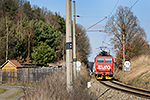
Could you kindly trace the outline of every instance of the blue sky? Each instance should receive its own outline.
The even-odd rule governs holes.
[[[138,0],[73,0],[75,1],[76,9],[76,14],[81,16],[80,18],[76,18],[76,23],[83,25],[85,29],[102,19],[107,16],[112,12],[112,14],[115,14],[116,10],[118,7],[119,6],[125,6],[130,7]],[[150,41],[150,0],[139,0],[136,4],[132,9],[133,14],[137,17],[140,22],[140,26],[144,29],[147,35],[147,41]],[[40,8],[45,7],[49,10],[53,12],[59,12],[61,16],[65,18],[66,14],[66,0],[29,0],[31,4],[32,5],[36,5],[40,7]],[[112,48],[112,47],[102,43],[102,41],[105,41],[106,43],[110,43],[109,39],[113,36],[109,36],[105,33],[101,32],[87,32],[88,37],[89,37],[92,50],[92,53],[89,58],[89,61],[93,61],[94,58],[99,51],[98,47],[104,45],[102,46],[107,46],[111,48]],[[103,30],[106,23],[108,19],[107,19],[102,22],[96,25],[95,27],[91,28],[91,30]],[[117,6],[115,8],[116,2],[117,4]],[[113,13],[112,11],[115,6]],[[112,49],[111,50],[111,55],[112,53]]]

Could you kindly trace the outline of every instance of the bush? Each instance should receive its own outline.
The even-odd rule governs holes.
[[[44,78],[41,79],[37,86],[37,89],[33,92],[32,93],[30,89],[30,91],[26,91],[25,99],[28,100],[89,100],[91,99],[89,95],[88,96],[88,91],[85,90],[87,81],[86,78],[87,76],[86,75],[81,77],[81,72],[78,76],[76,80],[74,80],[73,86],[73,90],[70,92],[67,91],[66,86],[66,72],[57,72],[52,75],[48,77]]]

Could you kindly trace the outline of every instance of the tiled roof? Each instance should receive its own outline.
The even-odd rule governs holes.
[[[1,67],[1,68],[6,64],[9,62],[14,66],[18,68],[19,67],[20,68],[24,67],[22,66],[15,60],[7,60]]]
[[[15,60],[9,60],[10,62],[11,64],[11,62],[17,67],[24,67],[22,66]]]

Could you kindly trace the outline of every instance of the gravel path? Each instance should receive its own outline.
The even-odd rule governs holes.
[[[17,92],[22,90],[22,87],[18,86],[0,86],[0,88],[3,88],[8,90],[2,94],[0,94],[0,100],[19,100],[24,94],[25,93],[21,93],[21,94],[16,96],[16,97],[9,99],[3,99],[3,98],[11,95]]]
[[[133,95],[116,90],[112,89],[111,89],[98,82],[96,79],[91,79],[90,83],[91,81],[91,86],[88,91],[89,91],[89,94],[95,94],[97,100],[149,100],[147,99]]]

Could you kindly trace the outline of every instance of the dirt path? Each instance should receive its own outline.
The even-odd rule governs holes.
[[[21,94],[14,97],[15,98],[7,99],[3,99],[3,98],[11,95],[17,92],[22,90],[23,87],[19,86],[0,86],[0,88],[3,88],[8,90],[2,94],[0,94],[0,100],[19,100],[24,94],[25,93],[21,93]]]

